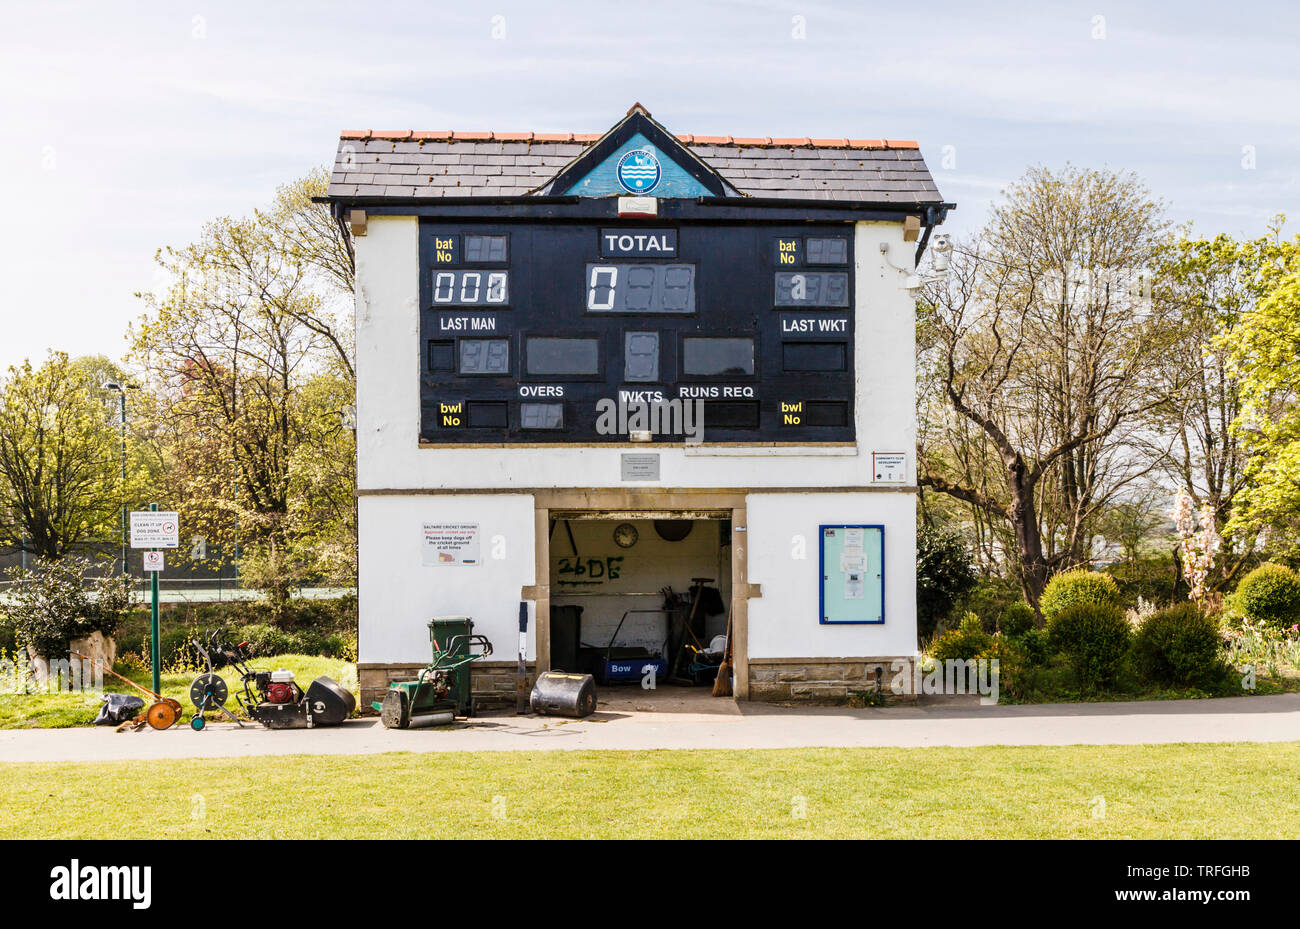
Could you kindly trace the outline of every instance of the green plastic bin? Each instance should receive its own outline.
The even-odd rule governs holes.
[[[465,616],[433,617],[428,624],[431,643],[436,652],[446,652],[451,639],[458,636],[462,637],[452,651],[452,657],[468,654],[468,636],[472,634],[473,626],[472,618]],[[453,672],[454,685],[449,696],[455,702],[457,716],[470,716],[472,707],[472,682],[471,665],[467,663]]]

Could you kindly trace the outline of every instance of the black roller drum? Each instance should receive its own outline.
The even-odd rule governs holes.
[[[597,702],[595,682],[592,675],[549,671],[539,675],[531,694],[530,705],[533,711],[540,714],[580,718],[591,715],[595,711]]]
[[[356,702],[352,693],[343,688],[329,677],[321,676],[312,683],[306,694],[307,706],[312,718],[312,725],[317,726],[339,725],[355,710]]]

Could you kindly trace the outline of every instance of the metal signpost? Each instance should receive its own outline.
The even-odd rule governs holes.
[[[150,504],[150,511],[133,511],[130,515],[131,548],[145,549],[144,570],[151,574],[151,649],[153,693],[161,693],[161,662],[159,608],[159,576],[163,568],[164,562],[162,549],[179,547],[179,521],[177,512],[158,512],[158,504]]]

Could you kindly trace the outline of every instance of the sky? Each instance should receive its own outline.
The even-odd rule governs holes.
[[[534,2],[166,2],[5,2],[0,8],[0,170],[4,202],[0,239],[5,301],[0,339],[0,368],[53,350],[122,357],[128,327],[144,310],[134,293],[163,286],[152,257],[160,246],[187,244],[211,218],[246,214],[271,200],[276,186],[332,160],[342,128],[604,132],[638,100],[671,131],[707,135],[916,139],[946,200],[958,203],[945,230],[960,235],[978,228],[1001,190],[1035,163],[1133,170],[1168,204],[1168,218],[1206,234],[1260,235],[1274,213],[1292,213],[1288,233],[1300,222],[1300,4],[1291,3],[947,2],[658,2],[653,4]]]

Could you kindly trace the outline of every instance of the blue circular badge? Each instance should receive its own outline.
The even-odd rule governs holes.
[[[661,180],[661,169],[659,161],[653,152],[647,149],[637,149],[626,152],[618,161],[616,174],[619,184],[631,194],[644,194],[653,190]]]

